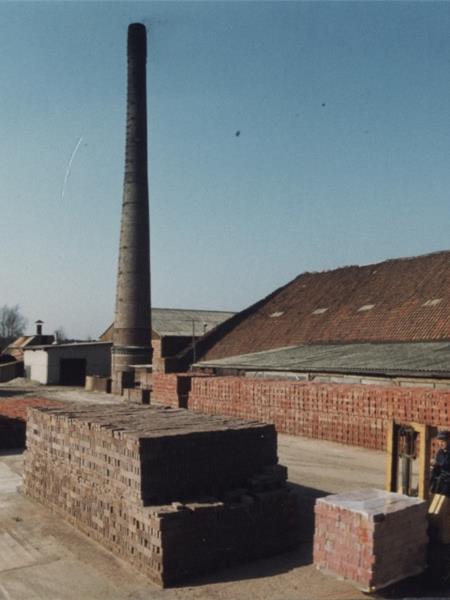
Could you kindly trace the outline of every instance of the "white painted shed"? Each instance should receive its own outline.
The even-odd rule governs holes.
[[[111,372],[111,342],[83,342],[63,344],[55,344],[31,347],[24,350],[24,364],[25,376],[29,379],[45,384],[78,385],[84,385],[86,375],[96,375],[109,377]]]

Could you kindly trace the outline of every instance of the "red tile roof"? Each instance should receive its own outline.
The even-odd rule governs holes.
[[[380,341],[415,341],[450,340],[450,250],[412,258],[394,259],[380,263],[364,266],[351,266],[318,273],[305,273],[252,306],[239,313],[205,336],[196,348],[197,360],[226,357],[304,343]]]

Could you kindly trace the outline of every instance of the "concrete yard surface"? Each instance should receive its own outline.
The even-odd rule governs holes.
[[[291,480],[299,493],[304,515],[303,532],[299,549],[293,552],[228,569],[190,581],[186,585],[163,590],[152,584],[134,569],[39,504],[23,496],[17,489],[20,485],[23,455],[19,453],[3,453],[0,457],[0,600],[70,600],[81,599],[104,600],[202,599],[232,600],[239,598],[282,600],[322,599],[355,600],[367,597],[347,583],[323,575],[317,571],[311,563],[312,508],[316,498],[326,493],[350,489],[356,485],[382,486],[384,479],[384,453],[346,447],[335,444],[287,436],[279,436],[279,450],[280,462],[289,465]]]
[[[23,456],[21,452],[0,452],[0,600],[126,600],[177,600],[233,600],[250,598],[254,600],[356,600],[368,597],[348,583],[322,574],[312,565],[313,509],[316,498],[332,493],[343,492],[362,487],[384,488],[385,472],[385,453],[323,441],[283,435],[278,435],[279,462],[288,467],[290,484],[298,493],[301,512],[301,531],[298,550],[281,555],[221,570],[210,575],[198,577],[174,588],[160,589],[132,567],[41,505],[18,492],[22,479]],[[377,598],[450,598],[450,590],[429,591],[427,581],[419,576],[378,592]],[[61,399],[74,399],[74,394],[67,390],[40,387],[26,390],[17,385],[17,397],[30,394]],[[106,400],[96,394],[88,394],[79,389],[76,395],[80,402]],[[0,397],[14,395],[13,386],[0,386]]]
[[[322,575],[311,565],[311,551],[310,534],[307,530],[298,550],[277,557],[257,561],[195,579],[180,587],[161,590],[138,572],[39,504],[25,497],[17,489],[21,484],[22,454],[5,453],[0,456],[0,600],[42,600],[117,599],[150,600],[160,598],[171,599],[212,599],[229,600],[239,598],[290,600],[305,598],[355,600],[365,596],[347,584]],[[307,447],[310,461],[314,457],[316,442],[283,436],[280,445],[280,459],[283,463],[285,451],[294,453],[296,445],[304,455]],[[305,485],[308,494],[307,507],[311,508],[311,501],[316,495]],[[331,452],[336,445],[326,443]],[[375,453],[374,462],[383,458]],[[300,461],[295,470],[301,470]],[[305,523],[309,531],[311,524]]]

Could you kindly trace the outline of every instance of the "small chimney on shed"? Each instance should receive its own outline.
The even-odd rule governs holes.
[[[38,320],[35,322],[36,326],[36,334],[37,336],[41,336],[42,334],[42,330],[43,322],[42,320]]]

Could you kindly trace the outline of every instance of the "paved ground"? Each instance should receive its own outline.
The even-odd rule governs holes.
[[[159,589],[125,563],[35,502],[21,495],[16,489],[20,486],[23,457],[20,453],[0,453],[0,600],[181,600],[236,600],[251,598],[255,600],[355,600],[368,597],[346,583],[323,575],[311,565],[312,537],[312,508],[316,498],[327,493],[354,489],[358,487],[384,487],[385,459],[384,453],[295,437],[279,435],[279,461],[289,467],[289,478],[299,495],[303,513],[301,543],[297,551],[273,558],[254,562],[191,581],[187,585],[166,590]],[[58,388],[25,387],[23,382],[16,381],[14,386],[0,385],[0,399],[9,395],[23,396],[31,394],[53,398],[104,402],[113,400],[112,396]],[[385,598],[446,598],[450,596],[428,592],[420,578],[386,590],[378,596]]]
[[[81,402],[110,403],[121,402],[122,398],[113,394],[101,393],[91,393],[85,392],[83,388],[78,387],[58,386],[44,386],[38,383],[29,381],[23,378],[19,378],[7,383],[0,383],[0,402],[2,397],[10,397],[14,396],[21,397],[34,396],[52,399]]]

